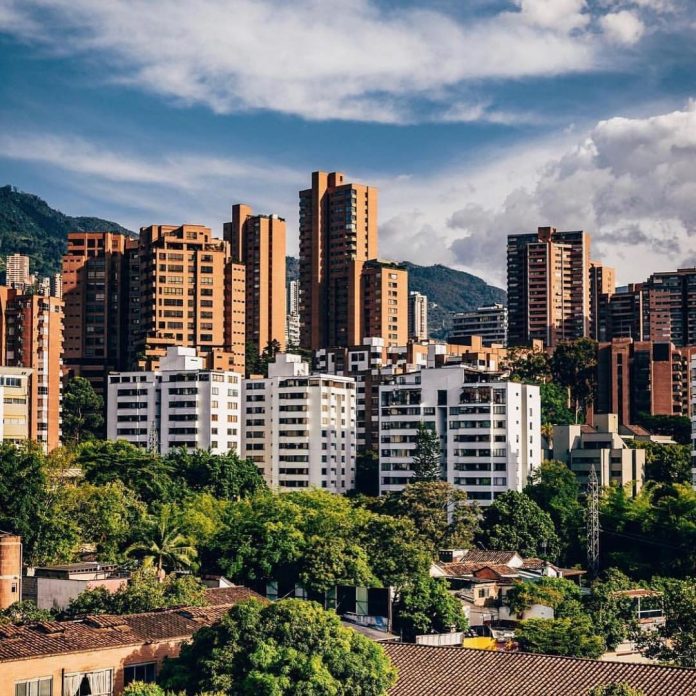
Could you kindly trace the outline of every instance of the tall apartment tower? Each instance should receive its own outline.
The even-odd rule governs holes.
[[[129,275],[127,250],[137,248],[137,242],[120,233],[106,232],[70,232],[68,236],[66,252],[62,260],[62,290],[65,307],[65,322],[64,363],[68,370],[89,380],[98,393],[105,395],[106,376],[109,371],[125,369],[132,344],[129,328],[129,308],[135,300],[130,296],[128,287]]]
[[[342,173],[317,171],[312,174],[312,187],[299,193],[301,347],[314,350],[325,347],[356,345],[362,341],[360,296],[362,268],[366,260],[377,258],[377,189],[362,184],[348,183]]]
[[[360,280],[361,284],[361,294],[360,301],[362,309],[361,333],[363,338],[384,338],[386,346],[401,346],[406,344],[408,339],[408,273],[404,267],[394,263],[377,260],[368,260],[363,266]]]
[[[589,257],[590,235],[582,231],[559,232],[553,227],[539,227],[536,234],[509,235],[507,249],[508,309],[509,318],[508,346],[528,345],[534,339],[542,340],[547,346],[554,346],[560,341],[590,336],[590,261]]]
[[[686,346],[696,344],[696,268],[684,268],[677,271],[654,273],[642,284],[644,320],[643,325],[643,340],[662,341],[670,341],[676,346]]]
[[[228,256],[225,242],[213,238],[210,228],[198,225],[169,226],[154,225],[141,229],[139,244],[140,308],[139,316],[140,328],[138,347],[143,366],[151,370],[156,368],[160,358],[165,356],[169,346],[191,346],[203,353],[225,348],[225,272]]]
[[[17,254],[13,254],[6,257],[6,286],[14,288],[23,291],[29,286],[33,285],[35,279],[30,273],[30,260],[28,256]]]
[[[300,332],[299,297],[299,280],[292,280],[287,283],[286,308],[287,312],[286,319],[286,344],[289,346],[300,346]]]
[[[285,344],[286,300],[286,227],[285,220],[276,215],[254,215],[250,206],[235,204],[232,209],[232,221],[224,224],[224,240],[230,243],[232,261],[246,265],[246,340],[253,343],[260,353],[267,344],[275,339],[283,348]]]
[[[408,338],[418,341],[424,341],[428,339],[428,313],[427,296],[421,293],[414,291],[410,291],[408,299]]]
[[[603,298],[610,298],[614,294],[616,289],[615,280],[615,269],[596,261],[590,261],[590,336],[596,340],[601,340],[601,317]]]
[[[59,445],[61,432],[60,422],[62,391],[63,320],[63,303],[60,298],[34,294],[25,295],[12,288],[0,287],[0,329],[2,336],[0,363],[8,367],[27,368],[31,374],[29,390],[29,437],[42,445],[44,451],[50,451]]]

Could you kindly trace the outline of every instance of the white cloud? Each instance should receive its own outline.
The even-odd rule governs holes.
[[[604,32],[611,40],[624,44],[634,44],[642,37],[645,31],[645,26],[636,13],[628,10],[621,10],[621,11],[607,14],[600,18],[600,24]]]
[[[679,266],[694,253],[696,228],[696,105],[692,102],[683,110],[643,119],[614,118],[598,123],[583,141],[565,150],[564,154],[552,158],[531,178],[512,188],[501,205],[484,205],[473,196],[449,216],[446,225],[456,237],[452,242],[451,249],[459,264],[471,268],[477,268],[490,278],[504,282],[505,236],[510,233],[535,230],[538,225],[552,225],[564,229],[587,229],[594,237],[593,255],[616,267],[619,279],[625,282],[643,280],[650,272]]]
[[[426,120],[453,119],[451,101],[459,102],[462,85],[473,84],[481,90],[482,81],[556,75],[601,69],[608,65],[602,36],[594,30],[585,0],[516,0],[517,10],[462,21],[439,11],[414,8],[382,9],[372,0],[345,0],[339,4],[311,0],[173,0],[0,0],[0,31],[12,32],[49,50],[80,53],[88,61],[106,64],[111,78],[190,104],[203,104],[220,113],[268,109],[312,119],[347,119],[396,123]],[[515,117],[480,107],[480,99],[457,107],[464,118],[512,122]],[[626,21],[610,20],[608,30],[615,38],[636,36]],[[413,101],[424,98],[433,106],[427,114],[416,112]]]

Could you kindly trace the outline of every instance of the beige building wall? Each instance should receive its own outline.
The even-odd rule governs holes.
[[[362,319],[360,279],[364,262],[377,257],[377,221],[378,191],[374,187],[346,182],[343,173],[313,172],[312,177],[312,188],[300,192],[300,306],[302,346],[313,350],[325,347],[347,346],[360,342],[359,329]]]
[[[393,263],[372,260],[363,264],[362,277],[362,295],[360,299],[363,320],[357,328],[357,334],[350,337],[354,339],[350,345],[360,344],[364,338],[382,337],[385,347],[405,345],[408,340],[408,272],[402,267]]]
[[[22,554],[22,548],[21,537],[0,531],[0,610],[8,607],[12,604],[21,600]],[[0,687],[6,684],[2,679],[0,666]]]
[[[214,239],[210,229],[204,226],[187,224],[178,227],[158,225],[141,228],[139,253],[141,301],[140,308],[142,365],[150,370],[155,369],[169,346],[191,346],[203,354],[225,346],[225,268],[228,257],[226,244],[222,240]]]
[[[235,263],[244,264],[246,273],[246,341],[252,342],[260,352],[273,340],[279,341],[281,348],[285,348],[286,292],[286,221],[276,215],[254,215],[250,206],[235,204],[232,210],[232,221],[224,224],[224,239],[230,243],[232,259]]]
[[[2,440],[6,442],[18,443],[30,440],[31,403],[32,388],[31,390],[32,370],[28,368],[0,367],[0,385],[2,389]]]

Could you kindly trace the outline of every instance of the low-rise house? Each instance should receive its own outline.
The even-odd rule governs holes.
[[[16,696],[116,696],[132,681],[154,682],[165,657],[176,657],[182,645],[201,627],[215,622],[235,604],[250,597],[263,598],[247,588],[238,587],[207,590],[208,607],[188,607],[122,616],[110,615],[87,616],[84,620],[67,622],[47,621],[24,626],[0,625],[0,693]]]
[[[63,610],[84,590],[102,587],[114,593],[128,582],[128,574],[123,572],[117,564],[108,564],[97,562],[83,562],[70,564],[28,568],[23,578],[22,589],[22,600],[32,600],[40,609]]]
[[[471,626],[476,626],[503,621],[533,618],[553,618],[553,608],[542,605],[534,605],[525,610],[522,615],[512,614],[504,602],[505,594],[519,581],[533,582],[543,577],[565,578],[578,583],[585,571],[575,569],[565,569],[539,558],[522,558],[516,551],[491,551],[472,549],[442,551],[438,562],[431,565],[430,576],[446,578],[450,588],[463,603]]]

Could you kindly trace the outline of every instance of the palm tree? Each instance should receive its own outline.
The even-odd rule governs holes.
[[[165,565],[171,568],[189,568],[198,554],[189,538],[182,533],[174,517],[174,510],[172,505],[162,505],[158,515],[151,515],[141,535],[141,540],[126,548],[126,555],[141,555],[146,562],[150,562],[157,567],[158,573],[161,575]]]

